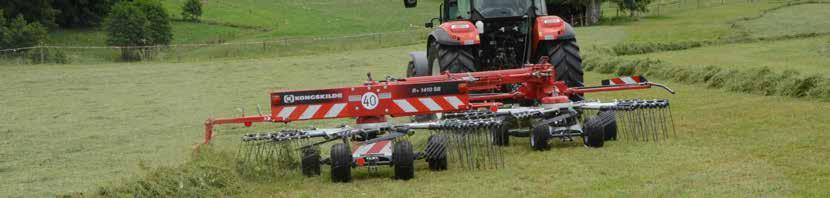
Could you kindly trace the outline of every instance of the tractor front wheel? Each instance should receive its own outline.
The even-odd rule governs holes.
[[[332,145],[330,153],[331,163],[331,177],[333,182],[347,182],[351,181],[351,170],[353,161],[349,146],[344,143],[340,143]]]
[[[403,140],[395,143],[392,155],[394,168],[395,178],[403,180],[408,180],[414,177],[414,160],[415,158],[412,145],[409,141]]]

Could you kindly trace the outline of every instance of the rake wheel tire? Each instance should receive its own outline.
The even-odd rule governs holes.
[[[440,135],[431,135],[428,139],[427,145],[425,151],[427,156],[426,160],[428,163],[430,170],[435,171],[439,171],[448,169],[447,154],[448,153],[447,146],[447,137]]]
[[[583,137],[583,141],[586,146],[596,148],[602,147],[604,145],[605,137],[604,126],[602,125],[602,121],[600,116],[590,117],[585,123],[585,127],[583,129],[585,133]]]
[[[607,120],[603,124],[604,137],[606,141],[613,141],[617,140],[617,130],[616,116],[614,111],[601,111],[603,112],[599,112],[598,116],[600,116],[603,120]]]
[[[321,174],[320,157],[320,150],[314,146],[309,148],[303,149],[303,155],[301,163],[303,175],[309,177],[318,176]]]
[[[538,151],[550,149],[549,148],[548,140],[550,136],[550,127],[545,125],[546,126],[534,127],[533,127],[531,132],[530,137],[531,148]]]
[[[584,79],[583,77],[584,73],[582,65],[582,60],[579,47],[575,39],[546,41],[539,44],[537,51],[537,55],[533,61],[538,61],[541,56],[549,56],[549,61],[555,68],[557,81],[564,81],[568,87],[582,87]],[[582,95],[575,95],[571,97],[571,101],[582,101]]]
[[[414,177],[414,154],[412,145],[409,141],[403,140],[395,143],[392,156],[395,176],[395,179],[408,180]]]
[[[350,182],[352,177],[351,176],[351,171],[353,159],[352,158],[351,151],[348,145],[344,143],[340,143],[332,145],[330,153],[331,163],[331,177],[333,182]]]
[[[493,144],[497,146],[508,146],[509,144],[509,136],[510,138],[509,131],[510,127],[507,125],[500,125],[502,126],[492,128],[491,131],[493,139]]]

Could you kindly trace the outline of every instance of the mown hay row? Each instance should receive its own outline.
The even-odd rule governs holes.
[[[650,58],[630,59],[607,56],[588,56],[583,63],[586,71],[593,71],[605,74],[613,74],[621,76],[638,75],[643,75],[677,82],[693,84],[703,84],[710,88],[717,88],[735,92],[748,93],[769,96],[787,96],[799,98],[809,98],[830,101],[830,79],[817,74],[803,75],[794,70],[774,71],[767,67],[746,69],[734,69],[711,65],[705,66],[690,66],[672,65],[666,62]]]

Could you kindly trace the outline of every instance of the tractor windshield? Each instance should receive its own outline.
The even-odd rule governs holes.
[[[510,17],[521,16],[525,15],[531,5],[531,1],[535,1],[533,0],[473,0],[473,5],[474,9],[478,11],[483,17],[488,18]],[[544,1],[540,0],[536,0],[537,8],[541,9],[536,13],[539,14],[544,13],[540,10],[544,8]]]

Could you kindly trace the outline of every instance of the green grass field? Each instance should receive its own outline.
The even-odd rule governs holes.
[[[368,196],[491,197],[521,196],[536,197],[568,196],[611,197],[825,197],[829,195],[830,169],[822,160],[830,158],[829,130],[830,103],[815,100],[737,93],[655,79],[679,91],[675,96],[656,90],[588,95],[593,98],[669,98],[679,136],[657,144],[625,141],[611,142],[601,149],[586,149],[580,142],[560,143],[550,151],[536,152],[529,150],[527,139],[516,138],[506,150],[508,166],[500,170],[431,172],[419,161],[415,179],[407,182],[391,180],[391,169],[381,168],[379,173],[371,174],[364,170],[357,170],[354,183],[331,184],[325,167],[322,177],[306,178],[295,174],[266,181],[240,178],[234,170],[233,158],[222,154],[235,152],[241,134],[275,129],[273,125],[258,125],[251,128],[221,127],[209,154],[218,154],[213,158],[195,157],[194,149],[202,140],[202,122],[209,117],[238,116],[237,107],[243,107],[250,115],[258,105],[268,106],[268,91],[354,85],[364,81],[367,71],[376,76],[402,76],[408,57],[406,52],[423,49],[422,44],[389,48],[358,50],[333,50],[312,55],[280,56],[269,50],[245,60],[209,59],[134,64],[126,63],[51,65],[2,65],[0,69],[0,127],[0,195],[12,197],[40,197],[66,194],[90,196],[103,189],[123,189],[142,182],[212,179],[211,173],[222,173],[226,188],[211,189],[172,186],[169,190],[187,198],[189,193],[212,197],[272,197]],[[779,6],[780,2],[732,3],[707,9],[686,9],[619,25],[578,28],[578,34],[585,53],[593,53],[617,44],[629,42],[661,42],[720,39],[736,35],[750,27],[752,35],[763,37],[782,33],[755,25],[788,24],[802,16],[817,18],[828,8],[825,4],[809,4],[777,9],[753,20],[739,21],[743,18],[760,16],[763,10]],[[738,69],[765,66],[775,69],[794,69],[806,74],[829,72],[830,36],[709,46],[687,50],[626,56],[630,58],[654,58],[678,65],[709,65]],[[348,6],[365,5],[365,1],[339,1],[335,3],[295,2],[280,4],[255,0],[246,0],[222,15],[205,15],[206,19],[231,23],[244,21],[290,35],[304,32],[303,25],[274,25],[283,14],[295,16],[338,11],[345,22],[363,24],[333,32],[339,34],[376,31],[366,27],[397,20],[422,21],[428,17],[403,14],[398,18],[378,19],[364,16],[379,8],[401,9],[400,1],[356,10],[352,16],[344,13]],[[228,38],[244,40],[277,33],[212,25],[176,23],[177,42],[206,42]],[[53,33],[54,40],[68,44],[96,44],[96,32]],[[352,121],[336,120],[298,123],[280,127],[324,127]],[[822,20],[794,29],[797,33],[828,32]],[[609,76],[588,71],[585,84],[593,85]],[[202,57],[218,56],[229,52],[200,49],[189,53]],[[301,13],[264,11],[256,8],[277,6],[276,10],[308,7]],[[417,12],[432,13],[436,1],[425,1]],[[226,8],[227,1],[210,1],[208,9]],[[178,7],[180,1],[165,1],[168,8]],[[330,31],[310,28],[308,34]],[[310,24],[323,23],[311,17]],[[729,24],[736,22],[742,24],[735,28]],[[244,49],[236,50],[246,56]]]
[[[204,14],[203,19],[218,22],[260,27],[274,30],[269,33],[258,35],[258,37],[285,36],[332,35],[342,34],[408,30],[414,27],[423,27],[423,23],[437,15],[439,1],[435,0],[419,1],[419,7],[411,9],[405,9],[401,1],[344,0],[338,1],[320,1],[286,0],[275,1],[259,0],[219,0],[206,2],[203,10]],[[165,6],[174,16],[179,14],[184,0],[164,1]]]

